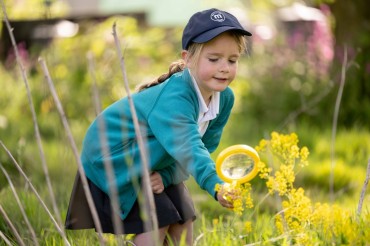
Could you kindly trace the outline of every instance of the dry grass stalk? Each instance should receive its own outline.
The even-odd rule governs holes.
[[[282,129],[286,128],[288,124],[292,122],[300,115],[311,110],[313,108],[318,104],[331,92],[332,88],[333,87],[327,87],[326,89],[321,91],[311,100],[304,103],[297,109],[290,113],[289,114],[284,120],[276,129],[279,129],[277,130],[282,131]]]
[[[289,238],[291,236],[288,234],[285,234],[281,235],[277,237],[268,239],[264,241],[260,241],[248,244],[243,245],[243,246],[247,246],[262,245],[266,245],[266,243],[276,243],[278,241]]]
[[[370,178],[370,158],[368,161],[366,176],[362,189],[360,197],[357,211],[357,215],[360,217],[361,215],[363,203],[365,196],[366,191]]]
[[[88,183],[80,158],[73,136],[66,117],[61,103],[57,94],[47,67],[45,62],[42,58],[38,58],[40,63],[45,77],[57,108],[63,125],[70,143],[72,150],[78,165],[78,169],[81,179],[83,187],[87,200],[92,216],[96,229],[98,233],[99,240],[102,245],[105,245],[105,241],[102,235],[102,229],[101,225],[91,193],[89,188]]]
[[[0,144],[6,152],[19,172],[23,177],[26,181],[31,189],[34,193],[42,206],[45,210],[51,219],[57,230],[62,237],[64,241],[65,245],[70,245],[70,244],[65,235],[64,229],[63,231],[60,226],[55,219],[48,208],[39,194],[35,188],[32,183],[22,169],[13,156],[3,143],[4,142],[0,141]]]
[[[90,52],[87,54],[88,66],[88,70],[91,76],[92,80],[92,98],[94,103],[95,113],[97,116],[102,110],[102,109],[100,101],[100,97],[95,74],[95,67],[94,58],[92,52]]]
[[[12,182],[10,177],[7,172],[3,167],[1,163],[0,164],[0,168],[4,174],[12,191],[18,205],[20,209],[21,213],[31,234],[33,241],[34,245],[38,246],[39,245],[38,240],[36,236],[36,234],[27,216],[23,206],[20,200],[16,190]]]
[[[4,234],[1,230],[0,233],[0,238],[4,239],[2,240],[7,244],[5,245],[12,246],[12,244]]]
[[[0,206],[0,213],[3,217],[13,233],[20,246],[25,246],[25,244],[22,239],[20,235],[14,226],[9,218],[1,205]]]
[[[147,229],[153,226],[154,230],[154,241],[157,245],[159,241],[158,228],[158,223],[156,215],[156,210],[152,190],[150,184],[149,172],[149,168],[146,148],[144,142],[144,138],[142,137],[135,108],[131,95],[127,75],[125,67],[125,63],[124,58],[121,47],[116,30],[116,22],[113,25],[113,34],[115,41],[117,52],[120,58],[120,66],[124,82],[124,86],[126,91],[131,113],[132,115],[135,130],[136,138],[138,142],[140,153],[142,168],[142,185],[144,196],[143,195],[144,202],[141,204],[144,204],[146,209],[142,212],[146,212],[149,216],[150,219],[144,221],[144,225]]]
[[[338,120],[339,111],[343,92],[344,87],[346,78],[346,71],[348,67],[347,65],[348,61],[348,57],[347,46],[344,46],[344,56],[341,71],[341,76],[339,88],[337,95],[336,100],[333,118],[332,127],[331,149],[331,168],[329,184],[330,192],[330,198],[332,203],[334,200],[334,178],[335,156],[335,148],[336,136]]]
[[[33,122],[34,126],[35,136],[37,143],[41,160],[41,162],[45,177],[50,197],[55,215],[57,220],[60,225],[62,224],[60,214],[53,191],[48,170],[47,164],[42,144],[41,137],[37,121],[37,117],[34,106],[29,85],[26,71],[21,60],[13,33],[7,15],[5,6],[3,1],[1,1],[3,14],[4,14],[4,18],[9,34],[14,51],[17,63],[20,68],[22,76],[26,89]]]
[[[124,233],[123,227],[122,225],[120,216],[121,212],[119,204],[117,185],[109,185],[109,191],[111,203],[113,223],[114,231],[116,235],[117,242],[118,240],[119,245],[123,244],[122,237],[118,236]],[[93,83],[93,98],[96,114],[100,114],[101,110],[99,94],[96,84],[95,70],[93,57],[91,53],[88,55],[89,71],[92,77]],[[106,130],[105,122],[101,119],[102,120],[98,120],[99,136],[102,142],[102,153],[104,153],[104,156],[110,156],[110,153],[107,147],[107,139],[105,134]],[[112,163],[109,158],[105,158],[104,162],[104,166],[109,184],[116,184],[113,167]]]

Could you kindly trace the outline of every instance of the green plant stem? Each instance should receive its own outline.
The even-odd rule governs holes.
[[[270,195],[269,191],[262,199],[260,199],[259,203],[256,205],[253,211],[249,216],[249,218],[250,220],[253,216],[257,211],[257,210],[260,206]]]
[[[341,72],[341,77],[340,84],[338,92],[336,99],[335,108],[333,117],[332,128],[331,149],[331,168],[329,185],[330,187],[330,196],[331,202],[334,202],[334,179],[335,157],[335,148],[336,136],[338,120],[339,111],[343,92],[344,87],[346,78],[347,61],[348,57],[347,47],[345,44],[344,49],[344,55]]]
[[[290,235],[288,234],[283,234],[283,235],[263,241],[259,241],[254,243],[246,244],[243,246],[247,246],[262,245],[260,244],[264,245],[269,242],[271,243],[276,242],[283,239],[290,237]]]

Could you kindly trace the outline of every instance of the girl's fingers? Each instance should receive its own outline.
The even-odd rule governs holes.
[[[158,194],[162,193],[164,189],[164,187],[161,176],[160,175],[158,172],[153,172],[150,176],[150,180],[153,193]]]
[[[240,195],[236,192],[232,190],[228,190],[223,187],[222,188],[219,192],[217,196],[218,196],[219,203],[223,206],[223,207],[231,209],[234,208],[233,203],[234,200],[239,198]]]
[[[157,186],[152,186],[152,189],[153,193],[158,194],[162,193],[164,189],[164,187],[159,185]]]

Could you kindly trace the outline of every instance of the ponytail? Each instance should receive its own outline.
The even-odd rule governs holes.
[[[151,87],[159,84],[163,82],[176,73],[184,70],[185,66],[185,64],[184,60],[180,59],[182,60],[178,60],[170,64],[168,72],[163,74],[153,81],[142,85],[139,85],[137,89],[139,92]]]

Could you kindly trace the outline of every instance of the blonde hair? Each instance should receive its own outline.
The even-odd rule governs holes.
[[[176,73],[184,70],[186,66],[185,62],[182,58],[170,64],[168,72],[161,75],[153,81],[142,85],[137,86],[137,91],[141,91],[159,84],[163,82]],[[194,42],[190,44],[188,49],[189,57],[192,57],[195,62],[193,66],[197,66],[197,62],[199,59],[199,57],[203,48],[206,43],[194,43]],[[244,35],[241,35],[239,32],[235,31],[227,31],[235,40],[239,48],[239,51],[241,54],[246,52],[247,45],[247,41]]]

